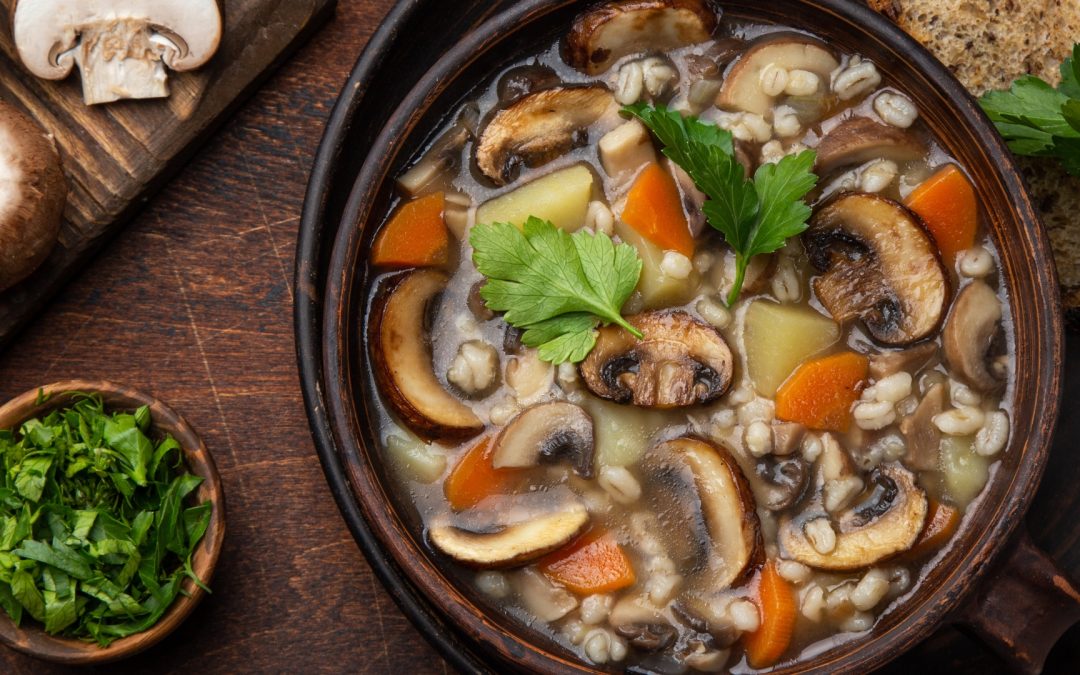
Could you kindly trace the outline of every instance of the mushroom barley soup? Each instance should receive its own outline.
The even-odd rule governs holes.
[[[865,632],[906,597],[956,533],[1009,440],[1010,331],[996,255],[967,176],[931,137],[910,97],[888,86],[877,65],[789,28],[725,22],[710,5],[693,0],[639,0],[604,4],[582,13],[559,43],[498,73],[398,180],[402,201],[376,237],[370,262],[379,275],[366,327],[383,410],[379,431],[385,458],[431,549],[472,598],[557,642],[584,662],[659,672],[747,672],[814,653]]]

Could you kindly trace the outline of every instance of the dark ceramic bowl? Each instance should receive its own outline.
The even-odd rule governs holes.
[[[522,669],[543,672],[592,672],[562,648],[499,615],[484,613],[471,593],[453,584],[427,549],[409,515],[397,509],[392,487],[378,458],[372,401],[376,395],[365,343],[364,309],[371,282],[365,263],[375,231],[394,201],[394,177],[413,159],[449,113],[507,63],[545,46],[567,29],[574,14],[592,3],[578,0],[525,0],[514,4],[459,40],[410,90],[379,131],[362,139],[367,156],[352,151],[354,113],[373,91],[388,97],[402,90],[406,72],[395,70],[393,79],[382,70],[410,65],[382,63],[380,50],[397,30],[412,30],[434,19],[416,15],[417,0],[401,3],[360,62],[332,120],[310,186],[297,264],[297,332],[306,403],[331,487],[364,552],[405,611],[452,662],[461,668]],[[820,35],[842,50],[859,53],[875,61],[893,84],[913,97],[924,119],[945,148],[970,171],[1002,259],[1003,277],[1012,307],[1017,383],[1010,393],[1014,414],[1012,440],[983,498],[956,542],[904,604],[882,617],[870,633],[775,672],[863,673],[894,658],[946,623],[971,629],[1018,669],[1036,673],[1059,634],[1080,617],[1080,595],[1018,527],[1043,473],[1060,400],[1063,338],[1056,277],[1047,239],[1009,152],[975,102],[943,65],[895,26],[860,4],[843,0],[721,0],[727,17],[793,26]],[[472,5],[433,17],[449,30],[483,14]],[[345,179],[353,186],[346,204],[331,189]],[[334,232],[332,251],[321,251],[316,242]]]
[[[49,385],[29,391],[0,406],[0,429],[16,428],[24,422],[72,404],[80,394],[99,394],[109,411],[133,411],[145,405],[149,407],[154,431],[172,435],[180,444],[188,471],[204,479],[194,493],[194,499],[200,503],[209,502],[213,504],[210,523],[192,558],[192,569],[204,584],[210,585],[222,546],[225,531],[224,496],[221,480],[213,460],[201,438],[183,418],[163,402],[149,395],[130,388],[102,381],[72,380]],[[24,621],[21,627],[15,626],[6,613],[0,612],[0,642],[39,659],[74,665],[94,665],[114,662],[134,655],[155,645],[179,627],[206,595],[206,591],[190,579],[184,579],[182,591],[159,621],[147,630],[118,640],[104,648],[92,643],[49,635],[34,621]]]

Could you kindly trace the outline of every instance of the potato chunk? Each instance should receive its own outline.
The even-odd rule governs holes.
[[[746,311],[743,341],[746,354],[748,372],[759,394],[766,397],[773,397],[777,390],[799,364],[836,343],[840,336],[839,326],[833,321],[811,309],[802,306],[784,305],[765,300],[756,300]]]
[[[531,215],[549,221],[557,227],[568,232],[573,232],[584,226],[589,203],[592,198],[596,178],[592,171],[584,165],[577,165],[546,175],[485,203],[477,210],[476,223],[508,222],[521,227]]]

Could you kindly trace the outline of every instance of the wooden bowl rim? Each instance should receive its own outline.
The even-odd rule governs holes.
[[[225,531],[225,506],[223,486],[213,458],[200,437],[181,415],[162,401],[138,390],[104,381],[68,380],[33,389],[12,399],[0,407],[0,429],[11,429],[28,420],[71,403],[78,394],[100,394],[108,410],[133,410],[145,405],[150,407],[154,429],[171,434],[181,445],[187,470],[205,479],[195,492],[201,504],[209,500],[213,505],[210,523],[192,558],[192,568],[203,583],[209,587],[221,552]],[[94,643],[48,635],[35,620],[24,621],[22,627],[16,627],[6,613],[0,611],[0,641],[12,648],[36,658],[71,665],[105,664],[130,657],[155,645],[175,630],[193,611],[207,592],[187,577],[182,584],[182,590],[169,609],[151,629],[117,640],[104,649]],[[43,396],[48,399],[41,403],[37,402]]]
[[[351,268],[371,215],[365,211],[407,136],[411,135],[427,106],[483,51],[538,17],[580,2],[573,0],[528,0],[503,11],[479,29],[464,37],[430,69],[384,126],[357,178],[340,222],[330,258],[327,287],[322,306],[322,368],[326,393],[320,391],[317,398],[327,406],[326,418],[313,414],[313,422],[329,425],[336,461],[343,463],[343,483],[355,499],[376,543],[358,537],[368,557],[387,560],[403,573],[405,586],[415,585],[459,633],[487,648],[487,653],[528,666],[576,672],[593,672],[507,630],[489,615],[475,609],[439,569],[425,567],[426,547],[416,545],[415,534],[405,530],[386,494],[380,477],[367,458],[372,454],[363,437],[365,385],[353,393],[346,331],[365,332],[350,323],[356,270]],[[1029,423],[1031,436],[1013,439],[1009,449],[1021,457],[993,514],[1000,517],[979,528],[979,537],[955,557],[963,564],[945,574],[900,622],[881,634],[854,638],[857,650],[843,644],[793,667],[781,667],[775,672],[795,672],[811,667],[827,672],[857,672],[892,659],[944,622],[983,577],[1026,511],[1046,463],[1050,433],[1060,404],[1063,334],[1055,272],[1051,264],[1047,238],[1020,178],[1013,159],[970,95],[930,53],[880,15],[846,0],[792,0],[793,4],[828,13],[895,53],[902,53],[909,68],[945,98],[944,109],[979,140],[987,169],[996,184],[983,190],[998,189],[1011,206],[1006,230],[1020,238],[1024,254],[1002,251],[1004,259],[1026,254],[1044,263],[1041,272],[1023,280],[1039,292],[1032,297],[1011,297],[1011,305],[1043,321],[1033,333],[1018,327],[1015,334],[1030,336],[1031,362],[1038,370],[1016,377],[1026,401],[1041,405],[1041,421]],[[367,364],[365,349],[360,349],[360,365]]]

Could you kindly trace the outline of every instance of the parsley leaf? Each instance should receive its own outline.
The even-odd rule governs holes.
[[[1062,84],[1056,89],[1041,79],[1029,75],[1017,79],[1008,90],[987,92],[980,100],[980,104],[1015,154],[1027,156],[1045,156],[1057,158],[1072,175],[1080,177],[1080,44],[1076,44],[1071,57],[1066,59],[1061,66]]]
[[[709,199],[702,208],[710,225],[722,233],[736,255],[736,279],[727,299],[729,306],[737,301],[748,264],[754,256],[770,253],[782,247],[788,239],[804,232],[812,210],[802,200],[816,185],[818,178],[812,171],[817,155],[811,150],[787,156],[776,164],[766,164],[759,168],[752,180],[746,179],[743,167],[735,158],[731,133],[716,126],[665,108],[658,108],[645,104],[636,104],[623,109],[647,125],[664,146],[663,153],[686,171]]]
[[[641,333],[621,317],[621,309],[637,285],[643,265],[633,246],[616,244],[605,234],[580,231],[571,235],[538,218],[530,217],[521,230],[509,223],[477,224],[470,233],[474,264],[487,280],[480,292],[489,309],[503,314],[506,322],[525,331],[521,337],[525,345],[538,348],[540,358],[551,363],[580,362],[591,351],[597,339],[596,328],[601,322],[620,325],[640,339]]]

